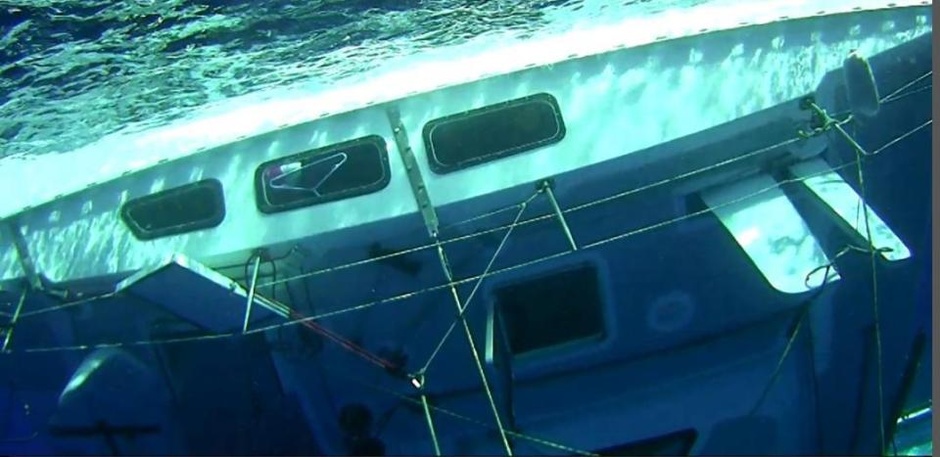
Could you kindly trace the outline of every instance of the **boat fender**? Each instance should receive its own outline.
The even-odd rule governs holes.
[[[872,69],[868,60],[853,49],[843,63],[843,76],[850,108],[853,115],[864,117],[874,117],[880,109],[880,98]]]

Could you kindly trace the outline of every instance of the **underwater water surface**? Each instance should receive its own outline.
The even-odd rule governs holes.
[[[509,40],[527,39],[636,15],[646,15],[699,4],[704,0],[284,0],[215,0],[195,1],[173,0],[1,0],[0,5],[0,156],[70,152],[115,131],[137,131],[161,125],[236,96],[264,97],[298,86],[321,87],[345,78],[364,78],[381,65],[431,49],[475,42],[483,46],[499,46]]]

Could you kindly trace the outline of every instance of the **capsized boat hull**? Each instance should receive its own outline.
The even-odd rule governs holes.
[[[446,207],[533,184],[542,179],[616,160],[617,166],[593,167],[629,181],[643,182],[646,167],[677,167],[669,172],[682,173],[682,164],[716,163],[728,157],[713,150],[704,161],[693,154],[701,143],[643,155],[652,147],[788,103],[816,90],[826,74],[838,69],[851,48],[872,56],[931,31],[929,8],[897,3],[851,2],[819,11],[803,7],[768,13],[725,25],[739,14],[739,6],[690,11],[688,15],[653,18],[651,23],[670,27],[657,30],[627,24],[634,34],[613,33],[621,28],[597,31],[591,39],[559,38],[555,44],[523,45],[514,55],[532,55],[532,64],[502,55],[439,64],[428,63],[357,85],[238,111],[238,121],[225,117],[209,118],[127,138],[117,137],[64,156],[0,161],[0,173],[17,176],[3,192],[18,198],[3,199],[5,228],[0,235],[0,282],[25,276],[15,248],[17,238],[37,271],[55,283],[121,277],[162,260],[168,252],[182,252],[211,266],[237,263],[259,246],[290,246],[300,240],[334,249],[349,249],[380,225],[391,238],[408,229],[405,221],[419,212],[406,176],[386,109],[395,107],[425,183],[430,202],[441,209],[442,223],[449,223]],[[555,97],[566,129],[563,141],[443,176],[432,172],[421,131],[429,120],[541,92]],[[259,165],[266,161],[364,136],[379,135],[387,145],[389,182],[380,192],[276,214],[263,214],[258,208],[254,176]],[[124,202],[203,179],[217,179],[223,187],[226,209],[222,222],[213,228],[141,243],[116,211]],[[484,199],[483,213],[522,195],[518,192]],[[798,111],[751,118],[760,124],[802,116]],[[455,70],[466,71],[470,62],[487,77],[456,77]],[[720,31],[695,21],[723,17]],[[219,124],[248,129],[231,133]],[[555,55],[559,49],[570,49],[570,55]]]
[[[890,312],[881,313],[882,364],[870,349],[872,275],[867,254],[838,256],[846,245],[865,245],[857,230],[838,217],[839,199],[831,199],[798,175],[822,161],[850,188],[837,196],[856,199],[850,165],[854,154],[835,134],[779,145],[810,125],[799,101],[816,87],[816,100],[832,112],[845,108],[838,95],[840,55],[812,88],[727,123],[722,122],[592,163],[593,148],[579,156],[566,146],[589,117],[565,116],[566,140],[542,149],[449,174],[434,175],[422,154],[419,127],[406,132],[439,223],[437,231],[453,282],[448,280],[412,186],[385,110],[383,117],[390,169],[397,170],[383,192],[270,215],[258,211],[252,184],[243,184],[239,200],[223,178],[226,200],[248,208],[227,207],[225,221],[214,229],[151,241],[115,237],[110,260],[85,267],[79,250],[70,265],[52,268],[52,261],[37,260],[35,270],[62,284],[116,284],[120,293],[61,305],[52,296],[30,292],[17,312],[24,270],[12,275],[5,317],[19,316],[2,361],[17,385],[44,386],[32,392],[11,388],[18,402],[44,405],[38,425],[64,407],[54,400],[95,343],[119,343],[164,373],[179,417],[207,417],[198,411],[225,410],[218,420],[186,420],[187,449],[195,453],[232,452],[249,447],[247,440],[222,446],[200,438],[251,429],[252,411],[262,410],[267,431],[303,421],[315,442],[295,453],[431,454],[436,450],[427,426],[429,415],[442,453],[501,454],[507,441],[515,453],[571,454],[583,451],[617,454],[877,453],[876,428],[883,415],[873,400],[880,389],[888,403],[903,396],[905,361],[914,341],[917,272],[928,268],[927,212],[909,208],[926,208],[929,155],[917,150],[889,150],[870,159],[866,200],[892,232],[872,242],[900,239],[909,257],[878,253],[879,298],[891,297]],[[929,33],[872,58],[876,77],[889,93],[929,69]],[[930,111],[927,103],[909,103],[883,106],[884,128],[863,139],[877,146],[908,132]],[[238,151],[222,149],[178,159],[100,187],[102,196],[144,175],[150,178],[201,157],[204,165]],[[26,243],[43,209],[80,198],[75,195],[15,216]],[[478,367],[457,314],[450,282],[462,301],[474,293],[464,316],[481,362]],[[448,193],[478,171],[497,189]],[[281,327],[279,302],[299,314],[318,318]],[[112,206],[88,205],[88,214],[114,218],[112,228],[123,223]],[[558,155],[588,158],[582,167],[551,169]],[[833,261],[832,275],[819,282],[796,281]],[[373,220],[347,210],[358,205],[392,213]],[[257,452],[270,452],[300,435],[284,433]],[[211,301],[185,295],[197,287],[214,287]],[[494,164],[505,164],[520,182],[503,182]],[[247,214],[265,221],[261,236],[248,229]],[[708,173],[687,173],[730,159],[734,165]],[[796,217],[761,221],[758,216],[786,210]],[[401,123],[409,124],[407,105],[421,96],[400,102]],[[269,258],[248,258],[251,249],[270,247]],[[188,313],[192,306],[218,307],[219,313]],[[765,152],[771,159],[740,157],[775,144]],[[740,214],[749,217],[758,233],[737,224]],[[220,237],[230,248],[201,250]],[[494,402],[485,395],[479,370],[484,371]],[[505,443],[495,425],[496,416],[509,431]],[[907,183],[902,196],[891,192],[899,178]],[[246,324],[255,337],[232,338]],[[245,342],[210,348],[208,340]],[[600,135],[619,147],[632,140]],[[901,80],[891,79],[900,67],[911,72]],[[557,96],[563,114],[573,106]],[[359,262],[313,275],[310,271]],[[455,331],[435,350],[453,322]],[[229,221],[242,220],[237,237]],[[766,241],[775,249],[754,249]]]

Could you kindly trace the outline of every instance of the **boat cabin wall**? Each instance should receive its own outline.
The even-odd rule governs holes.
[[[682,156],[707,143],[691,143],[672,151],[643,155],[638,152],[728,123],[812,93],[827,73],[840,71],[844,59],[853,48],[868,56],[890,49],[930,30],[926,7],[901,9],[809,18],[716,32],[593,56],[570,55],[571,59],[554,65],[535,68],[505,77],[493,77],[479,82],[416,95],[398,103],[434,204],[445,205],[618,158],[626,169],[607,167],[611,174],[628,174],[631,170],[655,163],[687,160]],[[441,174],[430,171],[426,143],[417,141],[421,129],[434,119],[539,93],[548,93],[556,99],[566,128],[564,139],[537,152],[515,155],[475,166],[469,171]],[[795,118],[794,109],[754,121],[756,125]],[[799,124],[793,119],[793,138]],[[723,139],[707,138],[709,144]]]
[[[89,189],[78,195],[65,198],[18,216],[28,246],[40,271],[54,281],[66,281],[130,271],[164,260],[170,253],[181,252],[201,261],[230,260],[243,252],[242,262],[254,248],[315,236],[322,233],[353,228],[371,221],[385,221],[417,211],[406,180],[392,177],[382,192],[341,201],[272,214],[259,212],[255,192],[255,171],[263,162],[366,135],[391,136],[383,111],[375,109],[364,110],[338,115],[262,135],[154,167]],[[218,180],[224,199],[224,213],[219,225],[206,229],[149,240],[139,240],[121,217],[121,206],[130,201],[204,180]],[[401,171],[400,160],[396,154],[387,154],[390,170]]]
[[[441,206],[466,201],[619,158],[618,167],[606,167],[607,176],[642,174],[642,168],[658,162],[680,163],[702,145],[696,144],[657,154],[635,154],[652,147],[710,129],[811,93],[826,74],[839,68],[852,48],[868,55],[884,51],[930,31],[928,8],[900,8],[835,15],[826,15],[710,33],[614,51],[594,56],[570,55],[570,60],[406,97],[398,101],[334,115],[232,143],[99,184],[15,216],[38,271],[55,282],[124,274],[179,252],[212,265],[219,259],[239,257],[258,247],[289,244],[330,232],[382,223],[386,237],[421,225],[386,109],[393,106],[400,114],[400,124],[426,186],[430,204]],[[377,137],[387,152],[387,185],[372,193],[269,214],[260,212],[254,177],[263,163],[346,141]],[[525,144],[495,159],[446,164],[428,146],[433,123],[446,117],[532,96],[556,112],[553,124],[524,109],[509,117],[520,131],[540,122],[555,127],[551,141],[534,149]],[[217,180],[224,198],[224,213],[215,227],[149,240],[138,240],[120,217],[120,207],[131,200],[202,180]],[[0,238],[0,280],[10,280],[22,273],[12,264],[9,243]],[[469,132],[478,142],[500,134],[490,128],[507,123],[499,121]],[[336,246],[358,243],[351,231]]]

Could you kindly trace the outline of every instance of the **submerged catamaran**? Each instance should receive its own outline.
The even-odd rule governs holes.
[[[929,1],[841,0],[815,4],[774,0],[730,5],[714,3],[442,61],[426,61],[358,83],[128,136],[114,136],[70,154],[0,162],[0,287],[3,396],[9,398],[0,449],[12,452],[203,454],[223,453],[553,455],[873,454],[889,450],[900,430],[931,418],[927,408],[905,421],[912,404],[930,407],[916,386],[930,371],[918,366],[929,342],[929,305],[929,211],[905,205],[929,202],[929,152],[904,149],[911,137],[929,134],[932,20]],[[921,122],[894,122],[900,108]],[[887,191],[899,174],[907,191]]]

